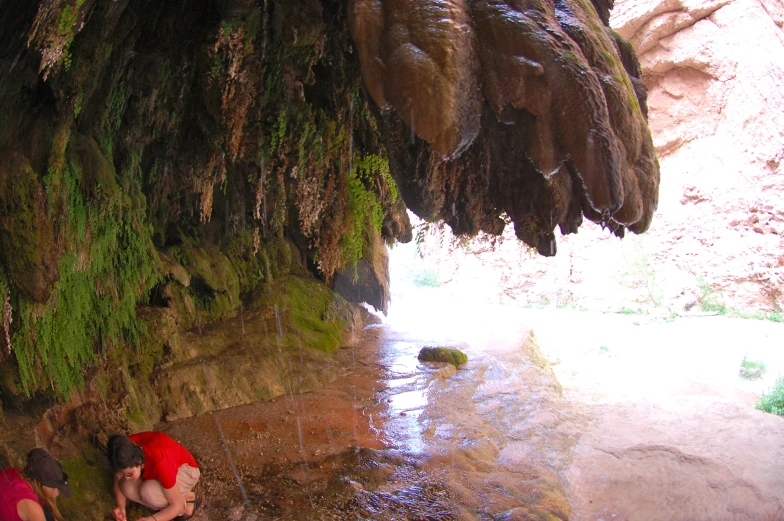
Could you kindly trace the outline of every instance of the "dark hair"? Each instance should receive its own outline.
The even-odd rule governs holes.
[[[110,463],[115,471],[118,471],[143,465],[145,459],[145,455],[141,447],[132,442],[127,436],[119,435],[114,435],[109,438],[107,445],[107,455]]]

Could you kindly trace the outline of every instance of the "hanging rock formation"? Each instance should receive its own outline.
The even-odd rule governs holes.
[[[108,352],[124,352],[136,379],[147,380],[158,362],[177,351],[156,328],[187,330],[235,317],[265,294],[276,315],[302,307],[307,299],[291,299],[288,311],[269,292],[294,284],[289,277],[317,279],[356,304],[365,300],[384,312],[390,300],[385,243],[412,240],[406,207],[431,220],[445,219],[458,234],[499,233],[512,221],[517,236],[546,256],[555,254],[554,229],[575,233],[584,215],[618,233],[647,230],[657,201],[658,169],[645,119],[645,93],[637,61],[627,42],[607,27],[608,4],[581,1],[433,1],[247,0],[134,3],[128,0],[6,0],[0,13],[0,361],[11,368],[2,396],[24,396],[51,388],[60,399],[84,385],[85,368],[95,367]],[[318,316],[300,321],[325,333],[334,349],[336,330],[352,321],[325,304]]]
[[[607,26],[608,7],[584,2],[490,1],[403,1],[353,0],[348,4],[349,24],[359,52],[365,86],[381,111],[385,141],[393,173],[407,206],[425,220],[445,219],[456,234],[499,233],[504,229],[503,213],[514,223],[516,236],[546,256],[555,255],[554,227],[560,226],[562,233],[575,233],[584,216],[607,225],[620,236],[626,227],[639,234],[647,229],[657,205],[659,170],[646,120],[646,92],[632,46]]]
[[[775,0],[619,0],[614,7],[610,25],[633,45],[640,59],[642,78],[648,91],[649,123],[662,174],[659,208],[649,234],[618,242],[595,226],[582,227],[580,234],[562,238],[556,259],[528,258],[525,249],[510,239],[487,255],[487,244],[478,240],[466,254],[444,251],[434,258],[454,284],[484,278],[480,286],[495,294],[491,298],[510,298],[533,303],[551,302],[563,306],[575,305],[600,310],[735,311],[758,316],[784,309],[784,83],[784,2]]]

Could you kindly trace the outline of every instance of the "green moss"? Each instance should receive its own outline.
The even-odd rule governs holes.
[[[281,316],[281,324],[293,327],[284,331],[281,345],[288,346],[300,345],[321,351],[331,353],[340,347],[344,333],[349,329],[350,305],[343,298],[335,294],[324,284],[314,280],[293,276],[285,276],[282,281],[275,283],[274,296],[270,303],[278,307],[278,312]]]
[[[57,28],[61,42],[61,56],[58,63],[63,66],[67,72],[72,64],[72,56],[70,48],[77,31],[77,23],[81,8],[84,4],[86,0],[76,0],[74,5],[67,4],[60,12],[58,19]]]
[[[240,276],[232,263],[226,255],[214,247],[204,248],[186,245],[181,247],[179,253],[175,256],[180,258],[190,277],[192,283],[184,291],[191,296],[199,309],[202,320],[210,321],[231,316],[240,305]]]
[[[291,248],[287,240],[282,238],[274,238],[264,242],[262,248],[267,260],[261,262],[264,267],[266,262],[265,273],[271,274],[273,278],[284,275],[289,274],[291,270],[292,260],[292,253]]]
[[[418,356],[418,360],[425,362],[435,362],[448,363],[458,367],[467,363],[468,359],[466,354],[459,350],[454,348],[436,347],[423,347]]]
[[[55,242],[51,223],[47,218],[45,207],[45,197],[37,175],[28,161],[18,154],[9,154],[0,159],[0,264],[4,265],[9,281],[32,298],[43,301],[50,290],[49,286],[56,280],[56,272],[52,274],[52,269],[56,264]]]
[[[65,519],[103,519],[106,514],[111,512],[114,505],[112,491],[112,475],[108,465],[103,455],[97,453],[93,447],[85,443],[82,449],[83,455],[60,461],[69,478],[69,483],[72,493],[72,498],[59,497],[57,501],[58,508]]]
[[[49,386],[64,399],[72,389],[83,385],[82,370],[97,361],[96,351],[117,343],[127,343],[132,346],[138,345],[142,325],[137,321],[136,306],[158,280],[158,268],[145,218],[144,198],[138,195],[140,188],[130,181],[124,189],[118,185],[112,164],[102,157],[94,141],[80,138],[70,147],[69,160],[60,173],[51,169],[47,182],[51,205],[59,210],[59,234],[63,243],[63,255],[59,263],[60,279],[55,285],[49,305],[43,311],[25,300],[20,306],[21,325],[14,335],[14,352],[18,361],[23,389],[28,393]]]
[[[784,416],[784,377],[779,376],[775,382],[772,388],[762,395],[756,404],[756,408],[762,411],[781,416]]]
[[[342,247],[342,258],[345,264],[352,265],[356,269],[358,260],[362,258],[367,247],[368,227],[380,234],[383,223],[383,209],[374,191],[370,188],[378,175],[389,177],[389,166],[388,161],[375,155],[365,155],[355,154],[353,169],[349,175],[349,210],[350,218],[347,232],[343,234]],[[395,189],[395,200],[398,195]]]

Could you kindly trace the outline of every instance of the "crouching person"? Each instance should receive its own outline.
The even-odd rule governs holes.
[[[68,476],[63,470],[59,462],[45,450],[40,448],[35,448],[28,453],[26,466],[20,472],[18,468],[10,467],[0,471],[0,521],[64,521],[56,505],[56,499],[62,491],[64,497],[71,497],[71,492],[67,482]]]
[[[114,471],[114,493],[117,505],[113,512],[116,521],[127,521],[126,512],[127,499],[139,503],[157,512],[150,516],[141,518],[137,521],[183,521],[192,517],[198,503],[193,490],[200,477],[200,471],[194,458],[184,447],[162,432],[143,432],[129,436],[114,435],[110,438],[107,446],[108,458]]]

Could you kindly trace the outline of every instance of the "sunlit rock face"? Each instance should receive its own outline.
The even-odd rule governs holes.
[[[784,85],[784,3],[780,0],[619,0],[613,13],[612,25],[633,44],[640,58],[645,83],[649,89],[650,124],[665,180],[661,192],[661,210],[655,224],[656,243],[651,246],[658,262],[669,270],[662,278],[672,285],[671,295],[684,294],[686,302],[695,302],[706,286],[728,307],[770,311],[784,306],[784,211]]]
[[[609,5],[583,2],[491,1],[403,1],[353,0],[348,3],[349,26],[359,51],[363,76],[369,93],[382,110],[383,130],[392,169],[406,204],[425,220],[445,219],[457,234],[500,233],[504,227],[503,213],[514,223],[516,235],[544,255],[555,255],[554,228],[559,225],[562,233],[575,233],[584,217],[605,224],[621,236],[627,227],[638,234],[646,230],[658,203],[659,170],[646,120],[646,92],[638,63],[630,44],[607,26]]]

